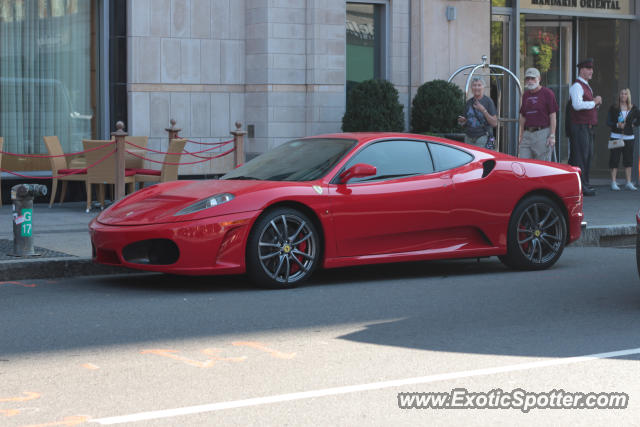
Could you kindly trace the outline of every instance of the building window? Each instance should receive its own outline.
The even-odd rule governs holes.
[[[83,138],[92,138],[96,127],[95,52],[97,1],[73,0],[0,0],[0,136],[4,137],[4,150],[17,153],[47,153],[41,136],[54,135],[59,137],[65,151],[81,150]],[[41,164],[36,160],[23,161],[19,164],[11,165],[13,170],[48,169],[48,162]]]
[[[347,3],[346,8],[346,69],[347,91],[356,84],[366,80],[385,78],[385,54],[386,36],[385,31],[386,13],[384,4],[364,3]]]

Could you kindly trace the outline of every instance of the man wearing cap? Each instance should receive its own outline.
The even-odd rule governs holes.
[[[540,74],[537,68],[528,68],[525,73],[525,86],[527,90],[522,97],[519,121],[519,156],[523,158],[551,161],[553,151],[555,144],[556,120],[558,109],[558,105],[553,91],[540,85]]]
[[[603,103],[600,96],[594,96],[593,91],[588,82],[593,76],[593,58],[586,58],[578,63],[578,77],[569,90],[571,100],[570,117],[571,122],[570,129],[570,154],[568,163],[581,168],[582,172],[583,196],[595,196],[595,190],[589,184],[589,175],[595,130],[597,123],[597,108]]]

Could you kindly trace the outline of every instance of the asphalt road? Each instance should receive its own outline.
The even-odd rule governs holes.
[[[629,425],[637,423],[640,407],[640,287],[633,250],[626,248],[568,248],[554,269],[534,273],[509,271],[496,258],[392,265],[324,271],[305,286],[287,291],[256,290],[242,277],[198,278],[152,275],[0,282],[0,426],[140,425],[145,426],[274,425],[521,425]],[[475,393],[519,389],[529,392],[623,392],[629,396],[627,409],[493,409],[398,409],[399,392],[448,392],[461,387]]]

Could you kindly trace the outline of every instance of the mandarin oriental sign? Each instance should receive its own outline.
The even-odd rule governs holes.
[[[521,9],[553,11],[554,12],[566,12],[572,15],[589,14],[624,15],[633,15],[632,0],[521,0],[520,5]]]

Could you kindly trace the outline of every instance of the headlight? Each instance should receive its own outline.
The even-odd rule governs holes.
[[[213,207],[227,202],[231,200],[235,197],[233,194],[227,193],[223,193],[206,198],[199,201],[190,206],[186,207],[173,215],[176,216],[184,215],[193,213]]]

